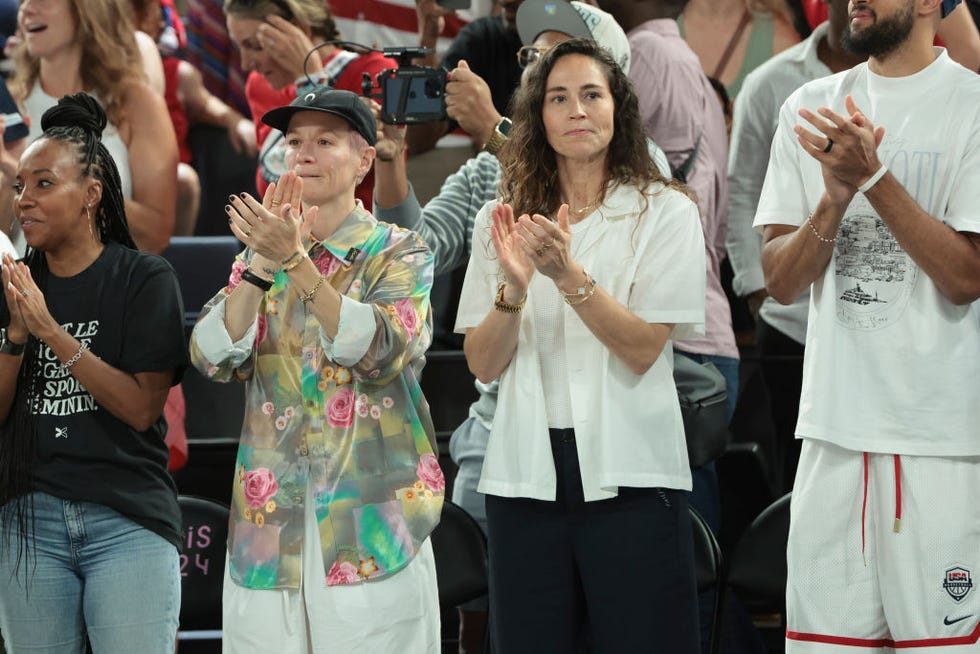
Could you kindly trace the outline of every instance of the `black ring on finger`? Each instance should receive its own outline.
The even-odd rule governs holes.
[[[832,139],[828,138],[827,144],[826,145],[823,149],[824,154],[825,153],[829,153],[833,147],[834,143]]]

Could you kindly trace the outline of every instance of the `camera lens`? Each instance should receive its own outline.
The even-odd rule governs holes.
[[[438,98],[443,96],[443,83],[441,79],[429,77],[426,81],[424,89],[426,97],[433,98]]]

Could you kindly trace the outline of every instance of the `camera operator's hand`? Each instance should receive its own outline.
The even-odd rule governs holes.
[[[381,105],[376,101],[363,98],[375,117],[377,130],[376,156],[374,168],[375,176],[374,205],[381,208],[390,208],[402,203],[409,194],[409,184],[405,158],[406,141],[405,143],[406,125],[387,125],[381,121]]]
[[[465,60],[460,60],[458,66],[449,75],[446,86],[446,105],[447,115],[456,122],[476,140],[482,145],[488,141],[501,117],[494,107],[490,90],[485,81],[470,69]]]
[[[333,48],[328,47],[313,53],[310,57],[305,72],[303,66],[304,60],[313,47],[310,35],[299,27],[279,16],[273,14],[266,17],[266,22],[258,27],[257,36],[261,46],[277,59],[279,64],[285,69],[291,71],[295,79],[302,77],[307,73],[312,74],[322,71],[323,66],[320,52],[327,53]]]

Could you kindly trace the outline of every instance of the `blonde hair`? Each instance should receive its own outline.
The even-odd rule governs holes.
[[[110,122],[117,125],[122,121],[122,100],[128,86],[145,79],[130,12],[123,0],[70,0],[70,10],[77,26],[75,39],[81,48],[80,68],[79,73],[86,91],[96,95],[104,105]],[[29,53],[25,44],[21,43],[15,52],[16,72],[10,84],[11,93],[19,103],[23,103],[37,82],[40,74],[40,60]]]

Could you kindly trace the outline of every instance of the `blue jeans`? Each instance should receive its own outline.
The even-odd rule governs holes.
[[[33,652],[51,654],[75,654],[85,652],[87,636],[95,654],[173,653],[179,617],[181,580],[178,553],[173,544],[101,504],[67,501],[42,493],[34,493],[34,536],[28,553],[16,568],[20,533],[13,527],[9,540],[0,546],[0,628],[8,652]]]

